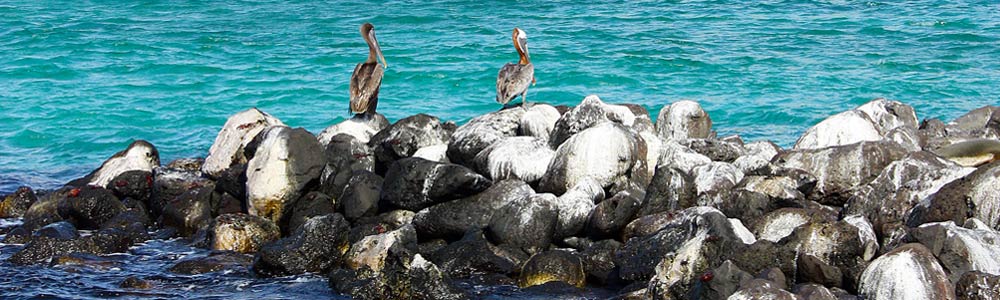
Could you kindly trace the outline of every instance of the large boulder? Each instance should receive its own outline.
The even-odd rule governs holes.
[[[256,253],[263,245],[276,240],[280,239],[280,229],[271,221],[262,217],[244,214],[226,214],[218,216],[209,227],[208,235],[210,240],[210,248],[213,250],[219,250],[234,251],[240,253]]]
[[[665,165],[658,167],[646,191],[643,207],[639,211],[640,216],[650,215],[662,212],[679,210],[684,208],[696,206],[695,201],[697,194],[693,176],[689,175],[688,173],[674,167]]]
[[[537,194],[512,201],[495,213],[490,221],[487,232],[490,238],[499,244],[522,249],[532,253],[547,249],[552,240],[558,221],[558,211],[555,203],[557,199],[553,194]]]
[[[127,209],[114,195],[111,191],[103,188],[92,187],[77,190],[80,192],[71,194],[58,203],[58,212],[62,219],[73,223],[77,228],[87,230],[98,229],[103,224]]]
[[[741,143],[741,141],[735,142],[717,139],[709,139],[694,138],[690,139],[679,140],[679,143],[698,153],[709,157],[712,161],[732,163],[738,158],[746,154],[746,150]]]
[[[681,140],[691,138],[709,138],[712,134],[712,122],[710,117],[697,102],[687,100],[683,100],[671,104],[662,108],[658,114],[656,128],[659,135],[663,140]]]
[[[488,175],[492,180],[517,179],[530,183],[540,180],[546,172],[547,167],[556,153],[547,145],[545,140],[531,137],[508,137],[494,143],[479,153],[474,160],[476,168],[480,173]]]
[[[643,189],[631,189],[622,191],[607,199],[605,199],[596,205],[590,214],[590,216],[586,231],[589,236],[596,239],[613,238],[619,237],[621,232],[634,218],[640,208],[645,197]]]
[[[113,155],[102,163],[100,167],[85,177],[87,185],[108,188],[113,185],[113,180],[123,173],[130,171],[140,171],[151,172],[160,165],[158,149],[149,142],[142,140],[136,140],[125,149]]]
[[[911,230],[911,234],[917,241],[926,246],[940,261],[942,265],[949,273],[951,282],[958,282],[963,273],[970,271],[979,271],[1000,276],[1000,233],[986,226],[973,217],[966,225],[972,228],[959,227],[950,221],[924,224]]]
[[[318,179],[326,163],[323,150],[313,135],[304,129],[300,128],[293,129],[285,126],[274,126],[261,133],[263,138],[253,158],[248,162],[246,190],[249,210],[251,214],[265,217],[276,223],[281,222],[288,209],[301,194],[302,190],[311,182]]]
[[[387,166],[397,159],[413,156],[418,149],[429,146],[447,144],[455,128],[453,123],[443,123],[436,117],[424,114],[417,114],[400,120],[373,136],[369,142],[374,152],[377,161],[380,165]]]
[[[388,205],[413,211],[417,211],[437,203],[457,199],[479,193],[493,184],[490,180],[461,165],[434,162],[419,158],[405,158],[397,161],[390,167],[386,174],[381,195],[381,200]]]
[[[353,173],[359,171],[375,172],[375,157],[373,149],[366,144],[354,137],[346,134],[340,134],[333,137],[327,145],[324,152],[327,160],[327,165],[324,169],[320,178],[320,191],[330,195],[340,195],[350,179],[353,177]]]
[[[905,299],[955,299],[954,285],[948,280],[947,275],[931,252],[921,244],[906,244],[872,261],[862,273],[858,290],[860,296],[872,300]]]
[[[527,110],[521,118],[518,131],[519,135],[535,137],[548,142],[551,133],[555,127],[555,125],[561,116],[561,113],[553,106],[545,104],[536,104]]]
[[[422,239],[436,238],[457,239],[461,237],[471,230],[486,228],[494,214],[512,201],[529,197],[534,193],[529,185],[520,180],[504,180],[497,182],[482,192],[457,200],[440,203],[419,211],[414,218],[413,223],[417,232]]]
[[[614,122],[629,127],[633,125],[635,116],[628,107],[624,106],[607,104],[603,102],[595,95],[589,95],[578,105],[574,107],[560,117],[555,124],[550,136],[549,143],[550,147],[556,148],[576,134],[605,122]]]
[[[558,197],[554,203],[556,208],[559,212],[554,237],[558,239],[575,235],[580,232],[591,219],[590,217],[595,208],[595,203],[601,202],[605,197],[605,192],[595,180],[589,178],[582,181],[562,195]],[[625,218],[631,218],[631,215],[621,217]],[[623,194],[632,195],[625,192]]]
[[[346,266],[351,269],[356,270],[360,269],[364,267],[377,272],[383,269],[392,258],[391,248],[400,247],[407,249],[414,249],[416,245],[417,239],[414,228],[410,225],[406,225],[398,229],[375,235],[370,235],[355,243],[351,247],[344,257]]]
[[[923,199],[936,192],[944,185],[973,171],[973,168],[964,168],[927,152],[922,151],[908,153],[905,157],[886,166],[877,177],[854,193],[845,204],[844,211],[846,215],[862,215],[869,219],[880,236],[887,235],[882,232],[882,228],[902,225],[911,209]]]
[[[214,186],[210,186],[194,187],[183,193],[163,202],[162,208],[158,220],[162,226],[175,228],[180,235],[185,236],[191,235],[208,226],[217,215],[213,209],[216,203],[219,203],[221,196],[214,191]]]
[[[34,236],[18,251],[9,257],[8,261],[16,265],[29,265],[49,262],[52,258],[73,253],[101,254],[122,253],[127,253],[129,247],[133,245],[133,241],[128,234],[120,230],[99,230],[88,236],[71,239],[66,239],[43,236]]]
[[[964,224],[967,218],[976,218],[984,222],[989,226],[995,229],[1000,229],[1000,193],[996,193],[996,187],[1000,185],[1000,160],[980,167],[971,173],[944,185],[936,192],[924,199],[913,208],[906,222],[908,226],[913,227],[930,222],[953,221],[957,224]]]
[[[881,140],[882,138],[878,129],[867,114],[858,110],[849,110],[834,115],[827,118],[807,130],[795,143],[794,149],[813,149],[852,144],[860,142]]]
[[[643,186],[648,185],[649,179],[645,159],[647,154],[645,144],[642,138],[627,128],[619,124],[611,122],[607,122],[584,130],[570,138],[560,145],[556,153],[539,185],[540,191],[549,192],[561,195],[585,178],[590,177],[596,180],[605,188],[615,185],[623,187],[633,183]]]
[[[722,162],[713,162],[711,163],[699,166],[693,169],[693,180],[696,196],[696,202],[698,206],[705,206],[720,207],[724,202],[728,201],[735,186],[743,179],[744,175],[740,170],[731,164]],[[687,208],[682,206],[681,208]]]
[[[337,204],[335,200],[329,196],[322,193],[313,191],[315,192],[310,192],[298,199],[292,207],[285,227],[282,232],[285,235],[295,232],[312,218],[325,215],[332,214],[337,211]]]
[[[796,249],[797,255],[797,278],[803,282],[810,282],[822,284],[831,287],[839,287],[853,290],[856,286],[858,278],[869,260],[875,255],[878,245],[869,225],[863,219],[853,224],[846,221],[842,221],[831,223],[810,223],[797,228],[790,237],[783,239],[781,243]]]
[[[505,137],[515,136],[519,127],[520,119],[525,114],[525,109],[506,109],[499,111],[490,113],[474,118],[467,123],[457,128],[452,136],[451,140],[448,144],[447,157],[452,162],[470,166],[474,159],[479,152]]]
[[[254,107],[229,117],[223,126],[211,147],[203,165],[201,171],[210,176],[217,176],[232,165],[246,163],[248,159],[244,153],[244,148],[261,132],[265,129],[272,126],[284,125],[281,121]]]
[[[865,142],[819,149],[798,149],[785,152],[780,154],[774,158],[774,162],[782,167],[800,169],[810,173],[818,179],[815,187],[807,197],[824,204],[841,205],[850,197],[850,192],[854,189],[870,182],[878,176],[885,167],[894,161],[899,160],[906,154],[906,150],[896,143],[883,141]]]
[[[367,171],[361,170],[354,172],[343,191],[337,199],[343,209],[344,215],[348,220],[357,220],[363,217],[368,217],[375,216],[378,212],[380,198],[384,181],[382,177]]]
[[[309,272],[322,273],[341,263],[342,256],[350,246],[348,239],[349,224],[339,213],[311,218],[291,236],[271,243],[265,244],[255,256],[254,269],[257,274],[267,276],[285,276]]]
[[[463,277],[475,274],[510,274],[519,269],[520,260],[503,249],[492,244],[487,240],[481,231],[469,231],[461,240],[448,244],[435,252],[429,257],[445,272],[455,277]]]
[[[349,119],[328,127],[321,132],[317,138],[322,145],[326,146],[336,136],[340,134],[346,134],[351,136],[363,143],[367,144],[374,135],[389,126],[388,120],[382,115],[377,113],[373,115],[356,115]]]

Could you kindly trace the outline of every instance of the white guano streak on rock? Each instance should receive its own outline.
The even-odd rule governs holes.
[[[150,157],[146,156],[146,153],[151,153],[154,149],[140,145],[128,149],[124,156],[111,158],[104,163],[95,173],[89,184],[94,186],[105,187],[116,177],[125,172],[139,170],[152,172],[155,166]]]
[[[412,156],[415,157],[422,158],[427,160],[445,163],[450,163],[446,155],[447,148],[447,144],[441,144],[435,145],[422,147],[416,150]]]
[[[743,224],[741,220],[733,218],[728,218],[728,220],[733,229],[734,233],[740,238],[743,243],[748,245],[756,242],[756,238]]]
[[[437,179],[439,175],[439,171],[441,167],[446,166],[442,164],[435,164],[430,170],[427,174],[423,181],[422,186],[421,194],[424,198],[428,198],[431,190]]]
[[[829,117],[817,124],[807,130],[794,145],[794,149],[809,149],[851,144],[863,141],[877,141],[883,139],[876,127],[863,111],[849,110]]]
[[[773,242],[777,242],[792,233],[794,229],[808,222],[807,218],[797,213],[783,213],[777,217],[769,220],[765,220],[765,224],[758,234],[758,238]]]
[[[241,149],[244,149],[247,144],[252,141],[255,136],[268,127],[273,126],[284,125],[281,121],[255,108],[243,111],[231,116],[223,126],[214,142],[209,150],[209,154],[206,158],[202,168],[203,172],[214,176],[228,168],[233,162]]]
[[[934,288],[924,285],[931,281],[915,259],[914,254],[909,251],[903,251],[890,255],[884,255],[874,260],[864,271],[861,276],[860,294],[868,296],[870,300],[891,300],[896,299],[919,300],[928,300],[929,289]],[[939,264],[934,261],[932,268],[944,273]]]

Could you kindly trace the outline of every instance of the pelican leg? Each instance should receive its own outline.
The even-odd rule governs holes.
[[[522,100],[524,109],[526,110],[530,109],[532,105],[526,99],[526,95],[527,91],[526,89],[523,93],[522,91]]]

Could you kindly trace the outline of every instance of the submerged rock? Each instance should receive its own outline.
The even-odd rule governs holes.
[[[712,133],[712,122],[710,117],[701,107],[697,102],[687,100],[683,100],[671,104],[662,108],[659,113],[657,120],[656,128],[659,136],[664,140],[680,140],[692,138],[709,138]]]
[[[173,273],[189,275],[194,275],[225,271],[235,271],[241,273],[245,273],[249,268],[252,263],[253,257],[249,255],[233,252],[214,252],[206,256],[187,259],[178,262],[169,268],[168,271]]]
[[[274,223],[267,219],[257,216],[242,214],[226,214],[217,217],[209,229],[210,245],[212,250],[223,250],[234,251],[240,253],[256,253],[264,244],[280,239],[280,229]]]
[[[429,161],[419,158],[405,158],[397,161],[391,166],[386,174],[380,199],[391,206],[416,211],[444,201],[452,200],[472,195],[481,192],[493,184],[490,180],[461,165],[440,163]]]
[[[293,129],[283,126],[274,126],[262,132],[262,140],[253,157],[248,163],[246,188],[250,214],[261,216],[269,219],[273,222],[278,223],[285,217],[294,201],[300,196],[304,187],[311,182],[318,179],[326,163],[323,150],[312,134],[301,128]]]
[[[954,286],[949,282],[946,274],[936,259],[927,248],[919,244],[906,244],[872,261],[861,275],[858,291],[860,296],[873,300],[902,299],[955,299]]]
[[[210,176],[217,176],[232,165],[247,163],[248,159],[244,154],[244,149],[257,135],[268,127],[284,125],[281,121],[254,107],[229,117],[223,126],[211,147],[203,165],[201,171]]]
[[[55,257],[75,253],[99,254],[126,253],[133,242],[128,234],[119,230],[100,230],[91,235],[74,239],[64,239],[41,236],[32,237],[23,248],[12,255],[8,261],[16,265],[26,265],[44,263]]]
[[[389,126],[389,121],[382,115],[377,113],[371,116],[361,115],[356,115],[349,119],[326,128],[317,137],[318,141],[324,146],[328,145],[334,136],[341,134],[346,134],[352,136],[362,143],[367,144],[375,134],[381,131]]]

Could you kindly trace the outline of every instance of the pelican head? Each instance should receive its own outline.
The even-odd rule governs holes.
[[[361,35],[365,40],[369,47],[369,55],[365,63],[377,63],[376,56],[380,59],[382,63],[384,68],[387,68],[387,63],[383,55],[377,39],[375,34],[374,27],[371,23],[364,23],[360,28]]]
[[[515,27],[513,31],[512,38],[514,45],[520,56],[519,64],[525,64],[530,63],[530,60],[527,47],[527,35],[524,31],[520,29]]]

